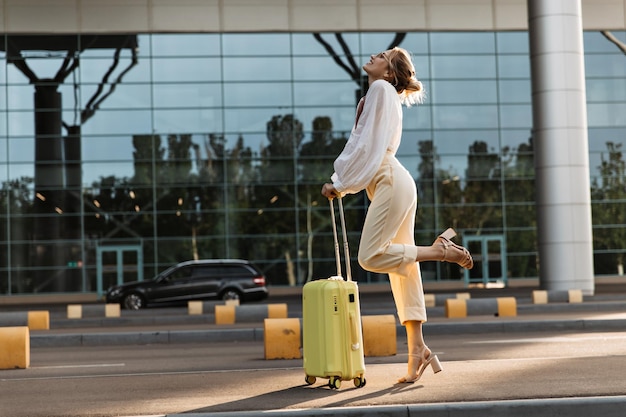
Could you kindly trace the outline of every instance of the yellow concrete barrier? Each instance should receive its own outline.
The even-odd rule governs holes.
[[[50,319],[48,311],[28,311],[28,328],[31,330],[50,330]]]
[[[582,290],[573,289],[575,290],[534,290],[532,293],[532,300],[533,304],[545,304],[553,302],[579,303],[583,302],[583,295]]]
[[[536,290],[532,292],[532,303],[535,304],[547,304],[548,302],[548,292],[543,290]]]
[[[215,323],[218,325],[235,324],[235,305],[216,305],[215,308]]]
[[[497,303],[498,311],[497,316],[502,317],[510,317],[517,316],[517,303],[515,297],[500,297],[496,299]]]
[[[202,315],[204,311],[203,305],[203,301],[189,301],[188,304],[188,315]]]
[[[280,304],[268,304],[246,305],[219,305],[215,306],[215,324],[232,324],[239,323],[260,322],[267,318],[287,318],[288,314],[287,308],[287,304],[284,303]]]
[[[397,354],[397,337],[396,333],[397,325],[395,315],[373,315],[371,316],[363,316],[361,319],[362,324],[363,344],[364,356],[369,357],[392,356]]]
[[[66,310],[68,319],[79,319],[87,317],[104,317],[108,318],[121,316],[121,309],[119,304],[115,303],[108,303],[106,304],[90,304],[86,305],[76,304],[68,304]]]
[[[427,307],[445,306],[446,300],[451,299],[470,299],[471,297],[470,293],[465,292],[463,293],[456,293],[434,294],[429,293],[424,295],[426,308]]]
[[[121,309],[119,304],[115,303],[109,303],[105,304],[105,317],[109,318],[114,317],[120,317],[121,315]]]
[[[448,318],[456,318],[467,317],[467,309],[466,300],[460,299],[447,299],[445,305],[445,316]]]
[[[446,300],[445,311],[446,318],[463,318],[468,316],[481,315],[493,315],[498,317],[517,316],[517,303],[515,297],[500,297],[496,298],[466,299],[450,299]]]
[[[67,318],[70,319],[78,319],[82,318],[82,305],[70,304],[69,304],[66,309],[67,313]]]
[[[200,315],[213,313],[216,305],[230,305],[237,306],[239,301],[240,300],[229,300],[225,301],[217,300],[195,300],[193,301],[188,301],[188,315]]]
[[[0,327],[20,327],[25,326],[32,330],[49,330],[50,326],[49,311],[23,311],[21,312],[0,312]]]
[[[17,326],[13,327],[0,327],[0,369],[27,369],[30,365],[30,341],[29,328],[26,326]]]
[[[268,307],[268,318],[286,318],[288,314],[287,305],[287,304],[282,303],[284,304],[269,304]]]
[[[579,303],[583,302],[583,295],[582,290],[570,290],[568,291],[569,303]]]
[[[268,318],[264,320],[264,345],[265,359],[298,359],[302,358],[301,345],[301,330],[300,319],[296,318]]]

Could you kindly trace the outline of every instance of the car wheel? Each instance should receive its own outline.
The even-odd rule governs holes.
[[[142,295],[135,293],[130,293],[124,297],[123,305],[126,309],[133,310],[138,310],[145,307],[145,301]]]
[[[231,300],[240,300],[241,298],[241,294],[238,290],[232,289],[227,289],[222,293],[220,298],[224,301]]]

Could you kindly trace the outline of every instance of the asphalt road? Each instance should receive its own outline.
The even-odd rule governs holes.
[[[263,342],[154,345],[31,349],[31,366],[28,370],[0,370],[0,416],[26,417],[85,416],[140,416],[185,413],[238,412],[258,410],[340,407],[468,401],[623,395],[626,391],[626,331],[596,333],[548,332],[506,334],[502,333],[429,336],[428,343],[443,361],[444,371],[436,375],[429,372],[417,383],[397,385],[395,379],[403,375],[406,361],[404,335],[399,335],[397,356],[366,359],[367,386],[357,389],[347,381],[340,390],[329,390],[321,381],[311,386],[305,385],[301,360],[264,360]]]

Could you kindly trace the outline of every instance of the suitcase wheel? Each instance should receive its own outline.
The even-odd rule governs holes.
[[[366,379],[363,377],[355,377],[353,381],[355,387],[360,388],[365,386],[366,384]]]
[[[331,377],[329,380],[329,387],[332,389],[340,389],[341,385],[341,378],[339,377]]]
[[[316,381],[316,377],[314,376],[308,376],[308,374],[305,378],[305,382],[309,385],[311,385],[315,383]]]

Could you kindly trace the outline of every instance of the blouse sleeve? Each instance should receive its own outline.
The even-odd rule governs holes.
[[[336,190],[342,194],[354,194],[366,188],[376,174],[389,147],[391,137],[401,124],[401,112],[399,98],[394,88],[384,80],[378,80],[371,84],[365,99],[363,110],[343,150],[334,163],[334,172],[331,179]]]

